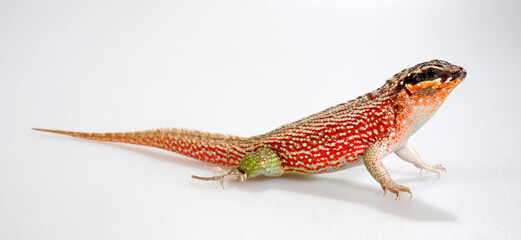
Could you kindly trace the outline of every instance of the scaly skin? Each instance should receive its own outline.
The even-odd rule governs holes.
[[[244,182],[248,178],[261,175],[276,177],[286,173],[303,174],[316,174],[336,171],[364,164],[369,172],[381,186],[384,191],[395,193],[398,199],[401,191],[411,193],[409,188],[395,183],[381,162],[388,154],[395,152],[402,159],[414,164],[418,168],[438,173],[447,171],[440,164],[432,166],[422,162],[418,154],[407,142],[410,136],[420,128],[437,110],[451,91],[467,76],[464,68],[439,60],[432,60],[404,70],[387,80],[383,86],[374,91],[347,102],[286,125],[262,135],[245,138],[236,136],[181,129],[163,129],[123,133],[88,133],[41,129],[36,130],[58,133],[91,140],[121,142],[160,148],[168,150],[209,163],[234,167],[231,171],[215,177],[192,177],[204,180],[221,180],[229,176],[234,179],[239,179]]]

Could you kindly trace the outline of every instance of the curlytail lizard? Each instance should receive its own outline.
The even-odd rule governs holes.
[[[439,60],[432,60],[404,70],[388,79],[382,87],[348,102],[337,105],[307,117],[280,127],[268,133],[247,138],[185,129],[164,129],[119,133],[88,133],[41,129],[37,130],[69,135],[74,137],[102,141],[121,142],[160,148],[168,150],[209,163],[234,167],[229,172],[216,167],[223,175],[211,177],[191,177],[202,180],[219,180],[223,185],[223,180],[227,178],[244,181],[249,178],[261,175],[276,177],[287,173],[298,174],[315,174],[337,171],[363,164],[376,181],[380,184],[385,194],[388,190],[400,198],[400,192],[407,192],[412,196],[410,189],[406,186],[395,183],[382,163],[382,159],[394,152],[402,159],[421,169],[439,174],[447,170],[440,165],[430,165],[423,162],[412,146],[407,143],[410,136],[418,130],[426,121],[430,119],[448,95],[466,76],[466,71],[461,67]]]

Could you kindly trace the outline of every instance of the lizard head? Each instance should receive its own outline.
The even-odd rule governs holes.
[[[396,95],[394,106],[398,128],[403,134],[410,135],[425,123],[434,114],[444,101],[448,95],[466,76],[466,72],[463,68],[441,60],[434,60],[422,63],[410,68],[406,69],[391,78],[390,83],[394,86]]]
[[[403,93],[410,96],[425,97],[436,97],[441,95],[445,96],[466,77],[466,72],[463,68],[441,60],[433,60],[427,62],[421,63],[411,68],[404,70],[402,73],[398,83],[399,87]]]

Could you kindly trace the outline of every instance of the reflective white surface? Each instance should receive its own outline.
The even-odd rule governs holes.
[[[378,1],[157,1],[48,1],[6,0],[0,6],[0,239],[242,239],[246,236],[256,239],[383,239],[490,239],[519,239],[521,235],[521,162],[519,157],[521,122],[520,72],[521,56],[520,3],[515,1],[404,1],[394,4]],[[212,175],[211,166],[166,151],[126,145],[91,142],[31,131],[31,127],[88,131],[128,131],[164,127],[182,127],[247,136],[259,134],[380,87],[386,79],[402,69],[436,57],[464,67],[468,73],[467,79],[454,90],[435,116],[412,137],[410,142],[428,164],[442,163],[449,173],[438,180],[434,174],[420,176],[416,168],[392,155],[383,161],[395,181],[411,187],[414,198],[395,201],[392,193],[382,199],[382,191],[363,166],[335,173],[308,177],[296,176],[251,179],[243,188],[237,183],[228,183],[224,192],[218,183],[194,182],[189,175]]]

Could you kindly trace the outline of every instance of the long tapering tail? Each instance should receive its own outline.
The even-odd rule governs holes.
[[[242,158],[246,153],[254,150],[255,146],[254,142],[248,138],[222,134],[211,133],[194,130],[178,129],[160,129],[144,131],[130,132],[100,133],[91,133],[79,132],[33,128],[33,130],[48,132],[67,135],[74,137],[99,141],[105,141],[126,143],[153,147],[165,149],[171,151],[206,162],[215,164],[231,166],[237,166]]]

